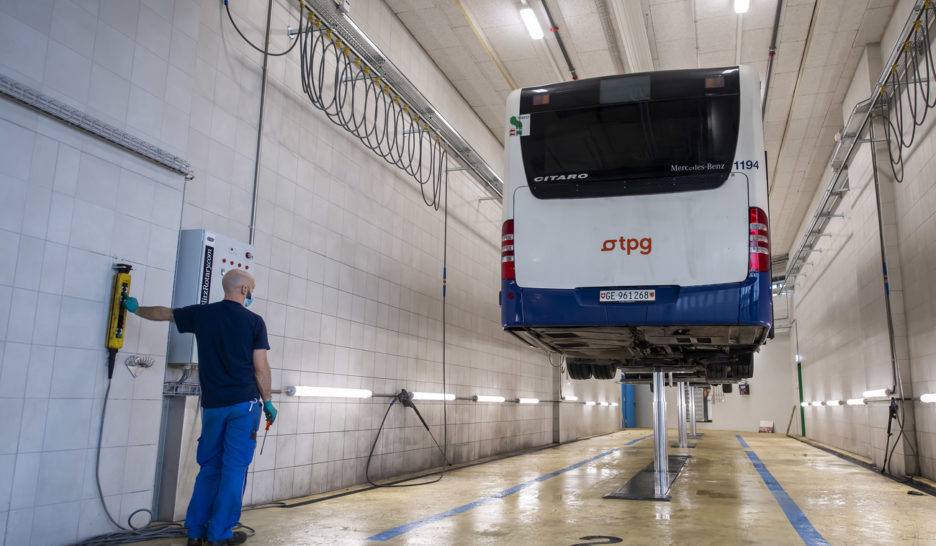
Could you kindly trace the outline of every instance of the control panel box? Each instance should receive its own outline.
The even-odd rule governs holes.
[[[249,244],[204,230],[181,230],[175,276],[175,285],[172,303],[174,309],[191,305],[213,303],[221,300],[225,297],[221,282],[224,274],[233,269],[241,269],[252,274],[254,267],[254,248]],[[170,331],[168,354],[168,364],[173,365],[192,365],[198,363],[197,348],[194,334],[180,334],[174,326]]]

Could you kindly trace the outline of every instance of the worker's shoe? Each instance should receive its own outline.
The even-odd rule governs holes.
[[[241,544],[247,541],[247,537],[246,533],[239,531],[234,531],[233,536],[229,538],[218,541],[207,542],[207,546],[231,546]]]
[[[188,538],[186,545],[187,546],[203,546],[205,542],[206,539],[202,538],[197,539],[193,538]]]

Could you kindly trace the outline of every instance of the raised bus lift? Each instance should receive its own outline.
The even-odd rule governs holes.
[[[670,501],[669,491],[688,459],[690,455],[669,455],[668,450],[666,407],[666,372],[655,369],[652,373],[653,411],[653,434],[654,454],[653,463],[643,469],[616,491],[603,497],[609,499]],[[679,442],[671,446],[682,449],[696,446],[687,442],[688,438],[698,438],[702,436],[696,433],[695,416],[696,412],[695,387],[682,382],[673,383],[673,374],[669,373],[669,385],[678,387],[678,420]],[[686,420],[691,422],[691,434],[687,433]]]

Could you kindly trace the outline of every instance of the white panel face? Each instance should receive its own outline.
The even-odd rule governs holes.
[[[696,286],[744,281],[747,275],[749,258],[748,182],[744,175],[734,172],[723,185],[713,190],[636,196],[607,197],[596,199],[536,199],[526,186],[518,188],[513,196],[515,232],[516,280],[521,287],[568,289],[583,287],[602,287],[658,285]]]

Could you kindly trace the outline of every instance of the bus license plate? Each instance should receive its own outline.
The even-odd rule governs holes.
[[[645,302],[650,302],[655,301],[655,290],[601,290],[599,296],[600,303],[622,303]]]

